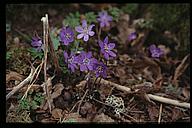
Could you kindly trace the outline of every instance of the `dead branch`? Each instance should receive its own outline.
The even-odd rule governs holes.
[[[50,98],[50,94],[48,90],[47,83],[47,71],[46,73],[47,69],[47,58],[48,48],[48,44],[49,30],[48,32],[49,28],[48,19],[48,14],[45,14],[45,17],[42,17],[41,21],[43,22],[43,33],[44,47],[44,75],[45,87],[47,98],[48,103],[50,112],[51,114],[51,105],[49,100]]]
[[[148,97],[153,100],[164,103],[173,105],[181,107],[188,108],[190,109],[190,103],[182,102],[180,102],[180,101],[167,98],[154,95],[150,94],[148,94]]]
[[[33,68],[31,68],[31,71],[28,77],[24,80],[18,85],[12,88],[14,89],[6,95],[6,100],[7,100],[19,90],[25,85],[29,83],[33,78],[34,75],[33,75],[35,71],[35,69]]]
[[[180,107],[182,107],[190,109],[190,103],[184,102],[183,102],[176,100],[171,99],[158,96],[151,94],[147,94],[148,97],[152,100],[153,100],[163,103],[174,105]],[[123,91],[128,93],[132,93],[131,89],[127,87],[111,82],[103,79],[101,79],[100,83],[102,84],[111,85],[117,88],[118,90]],[[81,84],[83,83],[85,82],[81,82]],[[97,81],[96,82],[97,84]]]

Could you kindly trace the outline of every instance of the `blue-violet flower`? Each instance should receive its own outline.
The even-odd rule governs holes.
[[[97,61],[95,58],[92,58],[92,53],[90,52],[87,53],[83,51],[83,52],[80,53],[79,57],[78,62],[80,66],[80,71],[82,71],[91,70],[89,71],[93,70],[93,65],[98,62]]]
[[[77,39],[79,39],[83,38],[83,40],[87,42],[89,40],[89,36],[93,36],[95,33],[96,32],[92,31],[92,28],[96,25],[92,24],[88,26],[87,23],[87,21],[85,20],[82,21],[82,26],[79,26],[75,27],[75,30],[79,33],[81,34],[77,35]]]
[[[108,37],[106,36],[103,42],[101,41],[99,41],[99,45],[101,49],[101,53],[103,53],[105,58],[105,59],[109,60],[109,58],[110,56],[115,57],[116,57],[116,54],[112,51],[111,50],[115,47],[115,43],[109,43],[108,41]]]
[[[64,45],[70,45],[68,44],[74,41],[74,34],[73,30],[69,27],[63,27],[60,32],[60,38]]]
[[[103,11],[99,13],[99,18],[96,19],[100,22],[100,27],[105,27],[106,25],[106,27],[110,26],[110,23],[108,23],[112,21],[112,17],[109,15],[108,14],[106,11]]]
[[[94,70],[96,74],[96,77],[102,76],[100,77],[106,78],[107,76],[107,72],[106,74],[107,68],[107,67],[103,62],[99,62],[95,64],[94,65],[93,70]]]
[[[44,50],[44,46],[42,42],[41,38],[37,37],[33,37],[32,40],[31,45],[39,52],[42,50]]]
[[[132,33],[128,35],[128,41],[132,41],[136,39],[137,37],[137,33],[136,32],[132,32]]]
[[[78,68],[76,64],[77,64],[78,60],[77,56],[75,56],[75,55],[72,51],[69,57],[67,53],[68,52],[64,52],[64,55],[65,61],[68,65],[68,68],[70,68],[72,72],[76,71],[74,70]]]
[[[163,55],[163,52],[160,48],[156,47],[153,43],[151,46],[150,44],[149,50],[151,54],[151,57],[158,58],[162,55]]]

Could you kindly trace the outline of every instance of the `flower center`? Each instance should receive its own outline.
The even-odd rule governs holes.
[[[107,53],[108,51],[109,50],[107,45],[105,43],[104,48],[104,49]]]
[[[88,34],[88,28],[86,28],[88,27],[84,28],[83,32],[84,34]]]
[[[97,70],[99,73],[103,72],[103,67],[102,66],[98,66],[97,69]]]
[[[67,62],[72,63],[74,59],[74,56],[73,56],[67,60],[69,61]]]
[[[65,37],[68,39],[72,38],[70,37],[72,36],[68,33],[67,32]]]
[[[85,65],[89,64],[90,60],[87,58],[86,57],[83,61],[83,62]]]

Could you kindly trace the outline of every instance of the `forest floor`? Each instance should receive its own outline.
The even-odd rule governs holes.
[[[78,10],[81,14],[90,11],[98,12],[109,6],[119,7],[119,5],[102,4],[96,5],[87,5],[71,4],[64,7],[60,5],[49,6],[41,5],[38,7],[31,6],[21,9],[19,6],[14,16],[7,15],[7,22],[11,26],[10,30],[6,32],[6,43],[7,49],[6,60],[6,122],[20,122],[29,123],[33,122],[56,123],[95,122],[99,123],[110,122],[117,122],[140,123],[156,122],[160,123],[165,122],[190,122],[190,53],[185,54],[183,57],[178,57],[174,53],[178,51],[177,47],[170,47],[164,43],[160,42],[150,42],[149,37],[154,35],[150,28],[138,29],[136,23],[139,18],[131,17],[127,14],[121,14],[117,21],[111,23],[110,33],[109,35],[112,41],[116,42],[115,52],[117,55],[115,59],[107,61],[107,78],[100,78],[91,77],[87,82],[87,74],[84,72],[76,71],[75,73],[71,73],[64,69],[66,72],[58,74],[55,70],[52,57],[48,52],[47,67],[47,78],[46,83],[49,92],[49,98],[45,92],[44,68],[41,59],[34,59],[28,49],[32,47],[30,41],[35,30],[42,38],[43,34],[43,26],[40,18],[48,12],[49,16],[49,25],[51,29],[55,27],[61,28],[64,17],[70,13]],[[165,52],[160,58],[155,58],[151,57],[148,47],[154,43]],[[172,40],[172,43],[178,45],[173,34],[167,30],[166,32],[155,34],[167,40]],[[98,57],[98,46],[92,41],[89,45],[93,51],[93,55]],[[137,31],[137,38],[132,41],[127,41],[129,33]],[[57,55],[62,55],[60,45]],[[105,36],[109,30],[103,30]],[[86,49],[89,46],[85,45]]]

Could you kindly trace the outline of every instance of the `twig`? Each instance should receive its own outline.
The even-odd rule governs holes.
[[[33,80],[33,82],[31,83],[31,81],[30,81],[31,84],[29,86],[26,91],[25,94],[23,96],[22,99],[24,99],[25,97],[27,97],[27,94],[30,89],[33,85],[37,79],[42,68],[42,65],[43,65],[43,60],[42,60],[42,63],[35,70],[33,75],[33,79],[37,71],[37,74],[35,80]],[[40,67],[40,68],[39,67]],[[39,69],[39,70],[38,70]]]
[[[33,68],[31,68],[31,71],[28,77],[24,80],[18,85],[12,88],[14,89],[6,95],[6,100],[7,100],[19,90],[25,85],[30,82],[33,78],[33,76],[35,69]]]
[[[153,100],[164,103],[173,105],[186,108],[190,109],[190,103],[182,102],[180,102],[180,101],[167,98],[154,95],[150,94],[148,94],[148,97]]]
[[[80,109],[80,107],[88,91],[88,88],[80,101],[80,104],[79,102],[77,113],[79,113]]]
[[[49,108],[50,114],[51,112],[51,105],[49,99],[50,99],[50,95],[47,87],[47,71],[46,73],[47,67],[47,58],[48,48],[48,44],[49,30],[48,32],[49,28],[48,19],[48,14],[45,14],[45,17],[42,17],[41,21],[43,22],[43,33],[44,47],[44,75],[45,87],[47,98]]]
[[[158,123],[160,124],[162,112],[162,103],[160,106],[159,114]]]
[[[173,105],[186,108],[190,109],[190,103],[178,101],[179,100],[174,100],[167,98],[162,97],[150,94],[147,94],[147,96],[151,99],[159,102]],[[129,93],[132,93],[130,88],[114,83],[103,79],[101,79],[101,82],[102,84],[111,85],[115,87],[119,90]]]

